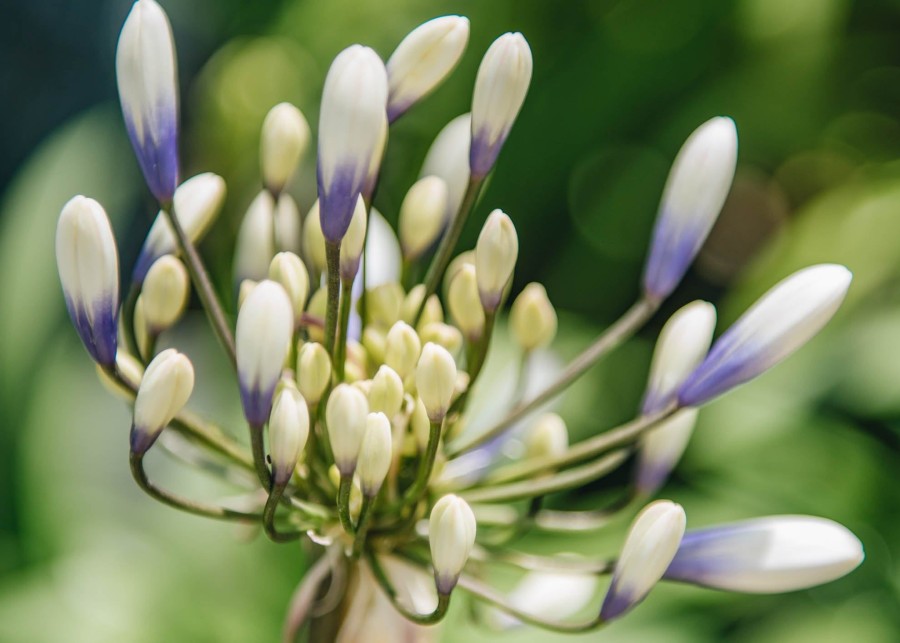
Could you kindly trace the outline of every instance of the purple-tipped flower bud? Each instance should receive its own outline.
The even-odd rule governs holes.
[[[269,437],[269,449],[271,457],[273,480],[276,485],[286,484],[290,479],[308,438],[309,430],[309,416],[306,402],[293,383],[287,381],[276,397],[270,414],[268,427]]]
[[[167,349],[158,354],[151,362],[144,373],[135,399],[131,437],[131,451],[138,455],[144,454],[152,445],[165,427],[186,404],[192,392],[194,381],[194,373],[192,365],[188,358],[174,349]]]
[[[332,392],[326,405],[326,425],[336,465],[341,475],[348,476],[354,473],[367,424],[368,404],[365,395],[357,388],[348,384],[339,384]]]
[[[477,241],[475,252],[476,275],[481,301],[486,312],[494,312],[499,306],[505,290],[513,274],[518,254],[518,240],[516,230],[510,218],[497,208],[488,216]]]
[[[361,490],[365,496],[372,498],[377,495],[389,471],[393,455],[391,425],[386,415],[380,412],[368,413],[366,424],[366,428],[362,439],[356,471],[360,481]]]
[[[476,533],[476,521],[473,511],[463,498],[451,494],[442,497],[433,507],[429,520],[429,542],[438,594],[449,595],[456,584],[474,545]]]

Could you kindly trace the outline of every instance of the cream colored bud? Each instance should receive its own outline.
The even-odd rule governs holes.
[[[256,197],[248,208],[238,232],[234,262],[235,278],[238,283],[245,279],[261,280],[266,278],[270,262],[275,253],[274,246],[274,201],[268,190],[262,190]]]
[[[347,357],[345,365],[345,380],[349,382],[367,380],[368,364],[366,350],[359,342],[349,339],[346,346],[347,350]]]
[[[139,295],[135,303],[133,321],[136,345],[141,355],[147,355],[150,349],[150,336],[144,310],[144,305],[143,296]]]
[[[404,302],[404,294],[403,289],[398,282],[389,282],[378,285],[367,292],[367,313],[369,323],[378,325],[384,328],[389,328],[401,318],[401,312]]]
[[[269,449],[271,457],[273,478],[276,485],[284,485],[290,480],[308,438],[309,430],[309,416],[306,402],[292,382],[286,381],[274,401],[268,424],[269,440]]]
[[[327,300],[327,288],[318,288],[309,299],[306,309],[308,314],[324,322],[326,316]],[[307,328],[310,340],[315,342],[324,343],[325,339],[323,325],[315,324],[311,324]]]
[[[326,421],[328,433],[336,465],[343,477],[352,475],[355,471],[362,441],[367,426],[368,405],[364,394],[356,388],[348,384],[339,384],[330,394],[326,407]]]
[[[485,323],[485,313],[478,290],[478,284],[475,267],[466,263],[458,271],[456,275],[450,283],[448,295],[448,306],[451,314],[456,324],[469,341],[477,341],[481,336]]]
[[[476,273],[481,300],[486,311],[493,312],[499,307],[503,293],[513,274],[518,254],[518,240],[515,228],[510,218],[497,208],[488,217],[477,241],[475,253]]]
[[[317,404],[330,383],[332,372],[331,361],[325,348],[320,343],[310,342],[303,345],[299,352],[297,360],[297,369],[298,387],[304,398],[311,404]]]
[[[365,432],[362,441],[357,468],[361,489],[364,495],[371,498],[377,495],[386,477],[391,465],[393,452],[391,426],[390,422],[385,414],[381,412],[368,413]]]
[[[417,397],[413,411],[410,420],[410,428],[419,450],[423,451],[426,449],[430,436],[431,423],[425,406],[421,399]]]
[[[558,456],[564,453],[568,448],[569,443],[567,427],[563,419],[555,413],[546,413],[535,420],[534,424],[529,428],[524,441],[526,458],[537,458]]]
[[[530,351],[543,347],[551,343],[556,335],[558,322],[556,312],[548,298],[545,288],[539,283],[530,283],[523,290],[513,303],[510,314],[510,329],[515,340],[523,350]]]
[[[325,273],[327,268],[326,259],[325,241],[320,222],[319,202],[317,200],[310,210],[306,218],[303,228],[303,251],[307,261],[316,272]]]
[[[284,102],[274,106],[268,113],[263,123],[260,144],[260,156],[263,179],[267,189],[276,194],[281,192],[296,169],[301,156],[308,146],[310,139],[310,128],[301,111],[289,103]]]
[[[400,411],[403,401],[404,389],[402,380],[392,368],[383,364],[372,379],[368,397],[370,412],[383,412],[389,419],[395,417]]]
[[[299,325],[309,292],[309,277],[305,266],[298,256],[290,252],[281,252],[276,255],[270,264],[268,274],[270,279],[282,285],[290,298],[294,314],[295,327]]]
[[[434,343],[428,343],[423,347],[416,371],[416,384],[418,393],[424,404],[430,420],[434,422],[442,421],[448,410],[455,387],[456,382],[457,368],[454,359],[446,349]]]
[[[157,334],[171,327],[179,320],[187,305],[190,288],[190,280],[186,269],[180,260],[171,255],[165,255],[152,264],[143,284],[141,295],[143,306],[144,319],[148,329],[152,334]]]
[[[448,595],[455,586],[474,545],[476,533],[476,520],[471,508],[462,498],[451,494],[442,497],[433,507],[429,520],[429,542],[438,592],[443,595]]]
[[[391,328],[386,337],[385,356],[385,363],[396,371],[399,376],[404,379],[415,370],[421,350],[421,342],[416,332],[407,324],[400,321]]]
[[[190,359],[173,349],[168,349],[163,351],[152,360],[145,371],[135,399],[131,437],[131,449],[134,454],[142,455],[151,447],[160,433],[172,420],[188,401],[194,386],[194,372]]]
[[[409,260],[414,260],[421,256],[437,239],[445,224],[445,214],[447,209],[448,191],[446,181],[436,176],[428,176],[416,182],[409,190],[400,207],[398,228],[400,240],[404,255]]]
[[[458,355],[462,347],[463,341],[462,333],[455,327],[439,322],[432,322],[421,329],[420,336],[423,342],[432,342],[441,346],[454,356]]]
[[[290,194],[281,193],[276,203],[274,215],[274,224],[275,246],[277,251],[285,251],[300,255],[302,248],[302,222],[298,205]]]
[[[386,335],[383,331],[368,325],[363,331],[362,340],[362,344],[366,351],[371,362],[376,363],[383,363],[386,345]]]
[[[238,294],[238,310],[242,307],[247,298],[252,291],[252,290],[260,283],[254,280],[246,279],[240,283]]]
[[[448,294],[450,284],[455,276],[463,266],[468,265],[475,266],[475,254],[474,250],[468,250],[461,253],[452,259],[447,268],[444,275],[443,286],[443,293]]]
[[[368,214],[363,197],[359,196],[348,228],[341,242],[340,257],[340,266],[341,278],[346,281],[354,278],[358,270],[366,238],[366,231]]]

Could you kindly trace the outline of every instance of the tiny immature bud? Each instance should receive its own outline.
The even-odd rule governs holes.
[[[498,208],[490,214],[479,236],[475,251],[476,274],[479,292],[485,311],[493,312],[498,308],[505,289],[513,274],[518,254],[518,240],[515,228],[509,217]]]
[[[303,228],[303,252],[312,269],[320,273],[325,273],[327,268],[326,259],[326,250],[325,241],[320,222],[320,216],[319,201],[317,200],[313,205],[306,218]]]
[[[153,264],[147,274],[140,296],[143,303],[144,322],[151,333],[158,334],[174,325],[181,317],[187,305],[190,291],[190,280],[186,269],[180,260],[171,255],[164,255]]]
[[[385,363],[393,369],[404,381],[408,375],[412,374],[418,361],[421,350],[421,344],[417,333],[406,323],[399,321],[390,329],[387,335],[385,349]]]
[[[386,415],[380,412],[374,412],[367,415],[365,433],[363,437],[356,471],[360,481],[361,490],[365,496],[372,498],[378,494],[390,468],[393,454],[391,425]]]
[[[464,264],[450,282],[448,293],[448,304],[451,315],[459,328],[470,342],[477,341],[481,336],[485,323],[485,312],[480,298],[475,266],[468,264]]]
[[[398,224],[400,240],[404,255],[410,261],[417,259],[436,241],[446,222],[448,192],[446,181],[436,176],[428,176],[416,182],[409,190],[401,205]]]
[[[400,411],[403,401],[404,389],[402,380],[392,368],[383,364],[372,379],[368,396],[369,408],[371,412],[380,412],[385,414],[389,419],[395,417]]]
[[[153,444],[161,432],[184,406],[190,397],[194,383],[194,370],[188,358],[174,349],[167,349],[158,354],[151,362],[144,373],[135,399],[131,437],[131,452],[142,456]]]
[[[280,252],[273,258],[268,271],[269,278],[282,286],[290,298],[294,315],[294,326],[299,325],[308,295],[310,286],[308,273],[301,259],[296,255],[290,252]]]
[[[355,471],[364,434],[367,426],[368,406],[365,395],[357,388],[348,384],[339,384],[332,392],[326,405],[326,424],[336,466],[342,476],[351,476]]]
[[[285,102],[272,107],[263,122],[260,145],[260,156],[264,183],[267,189],[274,194],[280,193],[296,169],[301,156],[308,146],[310,139],[310,128],[301,111],[291,104]]]
[[[447,199],[444,224],[455,217],[459,209],[470,178],[469,161],[469,151],[471,139],[471,115],[467,113],[453,119],[439,132],[427,153],[419,177],[436,176],[444,180],[447,187]]]
[[[237,237],[234,262],[235,270],[235,278],[237,283],[245,279],[261,280],[266,278],[270,263],[275,253],[274,242],[274,201],[271,194],[266,190],[261,190],[251,203],[242,221]]]
[[[299,352],[297,362],[297,376],[299,389],[305,399],[311,404],[318,403],[330,382],[332,370],[330,358],[325,348],[320,343],[310,342],[303,345]]]
[[[366,238],[366,231],[368,214],[362,196],[359,196],[348,228],[341,244],[340,261],[340,268],[341,278],[345,281],[352,280],[357,274]]]
[[[456,383],[457,369],[454,359],[446,349],[434,343],[427,343],[422,350],[416,370],[416,385],[418,394],[424,405],[432,422],[441,422],[448,411]]]
[[[429,542],[437,589],[440,594],[445,596],[450,594],[455,586],[474,545],[476,533],[476,521],[473,511],[463,499],[455,495],[449,494],[439,499],[432,510],[429,519]]]
[[[269,450],[271,455],[273,480],[276,485],[284,485],[290,480],[308,438],[309,430],[309,416],[306,402],[292,382],[283,380],[283,386],[275,398],[268,423],[269,441]]]
[[[555,309],[549,300],[545,289],[541,284],[531,283],[526,286],[513,303],[510,313],[510,329],[515,340],[524,351],[529,352],[548,345],[552,342],[556,334],[558,321]]]
[[[554,413],[547,413],[537,418],[526,434],[524,439],[525,451],[525,458],[538,458],[559,456],[567,450],[569,445],[569,438],[566,424],[560,416]]]

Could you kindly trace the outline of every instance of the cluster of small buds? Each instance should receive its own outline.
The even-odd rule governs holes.
[[[317,135],[318,198],[304,218],[288,188],[313,135],[301,111],[286,102],[273,107],[262,123],[260,145],[261,190],[246,210],[233,255],[239,306],[230,312],[220,303],[196,248],[226,199],[224,180],[210,173],[179,182],[177,65],[169,20],[155,0],[137,0],[123,27],[117,54],[118,83],[125,122],[144,176],[161,208],[137,259],[128,293],[120,302],[118,254],[109,220],[100,204],[79,195],[63,207],[55,249],[66,303],[77,332],[105,381],[132,401],[131,468],[136,481],[151,496],[179,509],[214,518],[259,523],[276,543],[304,538],[329,574],[310,572],[305,596],[317,596],[324,578],[346,567],[375,583],[398,612],[414,623],[438,622],[457,587],[506,613],[505,625],[525,622],[557,631],[582,631],[600,626],[633,610],[662,578],[748,592],[787,591],[826,582],[849,572],[862,560],[862,545],[845,527],[814,517],[773,517],[686,533],[686,512],[670,500],[651,501],[636,517],[617,560],[526,555],[504,546],[509,536],[530,529],[596,529],[661,489],[686,448],[701,405],[765,372],[811,339],[836,314],[852,278],[843,266],[821,265],[801,270],[775,286],[713,344],[716,311],[709,302],[690,302],[668,320],[659,337],[641,410],[636,420],[571,445],[565,420],[553,413],[532,414],[648,321],[683,278],[721,210],[737,165],[737,130],[730,118],[713,118],[688,137],[667,180],[638,301],[539,392],[518,395],[500,421],[472,436],[469,397],[483,387],[483,368],[498,328],[508,328],[526,370],[530,360],[548,351],[557,333],[558,317],[543,285],[533,282],[511,297],[519,246],[513,217],[496,208],[486,218],[474,249],[455,254],[460,235],[523,105],[532,74],[531,50],[521,34],[504,34],[489,47],[478,70],[470,113],[458,117],[441,130],[397,213],[398,235],[372,205],[391,124],[433,91],[460,61],[468,42],[469,20],[458,16],[437,17],[407,35],[387,63],[372,49],[356,44],[339,53],[326,76]],[[184,411],[194,385],[194,369],[185,354],[155,345],[184,315],[192,285],[234,369],[249,437],[249,450],[231,433]],[[199,503],[164,490],[149,481],[142,460],[167,428],[191,438],[187,444],[231,468],[254,472],[246,491],[266,500],[248,512]],[[494,562],[516,565],[562,586],[574,582],[589,602],[598,576],[613,574],[604,600],[587,622],[555,617],[529,598],[534,576],[506,598],[486,584]],[[636,464],[626,502],[589,513],[543,509],[544,496],[586,485],[623,465],[634,452]],[[399,558],[414,569],[431,569],[437,600],[431,612],[414,609],[399,598],[412,592],[395,573]],[[511,439],[523,445],[512,461],[497,456]],[[475,455],[481,464],[467,475],[451,475]],[[160,440],[160,447],[180,454],[181,445]]]

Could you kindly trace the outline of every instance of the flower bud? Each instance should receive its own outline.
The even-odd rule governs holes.
[[[310,129],[305,118],[299,109],[286,101],[273,107],[268,113],[263,123],[260,144],[260,155],[263,180],[266,188],[274,194],[279,194],[295,171],[302,155],[310,142]]]
[[[327,299],[327,288],[318,288],[309,299],[307,306],[307,312],[311,315],[323,321],[326,317]],[[325,339],[324,334],[324,327],[317,325],[311,325],[306,328],[310,339],[315,342],[324,343]]]
[[[528,431],[524,438],[525,458],[538,458],[559,456],[568,450],[569,438],[566,424],[560,416],[554,413],[546,413],[537,418]]]
[[[349,225],[343,238],[340,251],[340,272],[342,280],[347,281],[354,279],[358,271],[363,250],[366,239],[367,211],[362,196],[359,196]]]
[[[269,266],[268,275],[270,279],[278,283],[284,288],[290,299],[293,311],[294,327],[299,325],[309,292],[309,277],[305,266],[298,256],[290,252],[280,252],[273,259]]]
[[[299,389],[305,399],[311,404],[317,404],[321,398],[331,381],[332,370],[330,358],[324,347],[320,343],[310,342],[303,345],[299,352],[297,362],[297,376]]]
[[[380,412],[372,412],[367,415],[365,433],[362,439],[356,473],[359,477],[361,490],[365,496],[372,498],[377,495],[386,477],[391,465],[393,455],[391,425],[386,415]]]
[[[113,395],[130,403],[134,398],[133,390],[138,388],[142,379],[144,370],[143,364],[131,354],[123,351],[116,354],[116,367],[115,375],[120,376],[128,384],[123,384],[117,377],[113,377],[108,371],[98,365],[95,367],[99,379],[104,388]]]
[[[306,218],[303,228],[303,251],[308,263],[318,272],[324,274],[327,269],[325,241],[320,222],[320,218],[319,201],[317,200],[313,205]]]
[[[271,194],[266,190],[261,190],[251,203],[243,219],[237,235],[234,262],[235,278],[237,283],[245,279],[261,280],[266,278],[270,263],[275,253],[274,244],[274,201]]]
[[[415,405],[410,420],[410,429],[416,444],[420,451],[424,451],[427,447],[430,436],[431,424],[427,411],[421,399],[417,397],[415,401]]]
[[[556,335],[558,322],[556,312],[548,298],[545,288],[539,283],[530,283],[523,290],[513,303],[510,314],[510,329],[515,340],[524,351],[528,352],[545,346],[551,343]]]
[[[241,282],[238,291],[238,310],[243,307],[243,305],[249,295],[259,282],[250,279],[246,279]]]
[[[283,192],[279,195],[275,206],[274,217],[274,228],[275,246],[278,251],[285,251],[300,255],[302,245],[302,223],[298,205],[291,195]]]
[[[518,253],[518,240],[514,225],[508,216],[497,208],[488,217],[477,241],[475,253],[476,274],[479,292],[485,311],[492,312],[498,308],[504,291],[512,276]]]
[[[644,291],[649,298],[660,301],[668,296],[678,285],[706,239],[722,208],[731,186],[736,166],[737,154],[737,135],[734,122],[728,117],[717,117],[706,122],[691,134],[676,157],[666,183],[658,213],[644,275]]]
[[[446,349],[434,343],[427,343],[422,350],[416,369],[416,385],[418,394],[424,405],[432,422],[441,422],[448,411],[456,383],[457,369],[454,359]]]
[[[269,417],[274,392],[281,375],[285,360],[289,352],[293,333],[293,313],[290,300],[284,289],[274,281],[266,280],[261,282],[251,291],[238,314],[236,329],[236,346],[237,368],[244,414],[251,427],[261,427]]]
[[[116,56],[116,74],[121,105],[127,131],[148,187],[160,203],[170,202],[178,184],[179,167],[178,158],[178,137],[179,129],[177,67],[172,31],[168,18],[158,3],[153,0],[138,0],[133,6],[123,26],[118,42]]]
[[[460,268],[455,276],[450,282],[447,301],[450,312],[458,327],[470,342],[476,341],[480,338],[484,328],[485,320],[485,314],[479,294],[475,267],[467,264]]]
[[[685,530],[686,519],[683,507],[668,500],[660,500],[646,506],[632,523],[620,556],[616,564],[612,580],[601,608],[600,616],[605,622],[621,616],[642,601],[663,575],[676,553]]]
[[[191,395],[194,383],[194,370],[189,359],[174,349],[167,349],[158,354],[150,363],[144,373],[135,399],[131,437],[131,451],[138,455],[144,454],[152,445],[160,433],[184,406]]]
[[[830,520],[811,516],[786,515],[765,517],[692,531],[685,534],[677,553],[665,573],[665,578],[729,591],[755,593],[779,593],[809,588],[835,580],[854,570],[864,559],[862,543],[845,527]]]
[[[459,210],[470,179],[469,160],[469,153],[471,138],[471,115],[467,113],[457,117],[448,123],[438,134],[427,153],[421,170],[420,177],[436,176],[444,180],[447,187],[447,200],[444,219],[444,223],[454,219]]]
[[[591,603],[595,595],[599,583],[596,575],[573,572],[528,572],[508,595],[508,603],[519,611],[543,619],[561,621],[576,615]],[[500,628],[508,628],[521,625],[521,621],[497,609],[493,619]]]
[[[368,290],[367,297],[367,313],[369,323],[377,325],[383,328],[389,328],[400,319],[401,311],[404,301],[404,291],[398,282],[391,281]]]
[[[420,340],[416,332],[406,323],[399,321],[389,331],[386,338],[385,353],[385,363],[393,369],[400,377],[404,379],[413,372],[419,359],[421,348]]]
[[[477,74],[472,103],[472,142],[470,150],[470,167],[473,178],[483,178],[490,172],[524,101],[532,75],[532,54],[526,41],[520,33],[507,33],[495,40],[489,48],[482,61]]]
[[[70,317],[85,347],[95,362],[107,368],[114,367],[116,358],[119,285],[118,278],[118,255],[112,229],[105,211],[97,201],[81,196],[77,196],[66,203],[60,214],[56,235],[56,258],[59,275]]]
[[[186,180],[175,191],[173,203],[173,211],[189,239],[194,243],[198,243],[214,221],[220,211],[225,199],[226,189],[224,180],[218,175],[211,173],[203,173]],[[178,252],[179,248],[174,231],[166,215],[160,212],[157,216],[147,236],[135,265],[132,278],[135,283],[142,283],[149,268],[161,256]]]
[[[320,202],[322,228],[325,238],[334,243],[339,242],[346,233],[359,197],[371,173],[374,158],[381,155],[386,124],[387,76],[384,64],[372,49],[357,44],[342,51],[331,65],[324,86],[320,114],[318,156],[318,191]]]
[[[367,424],[368,407],[365,395],[359,389],[347,384],[340,384],[331,392],[326,407],[326,423],[335,463],[342,476],[351,476],[355,471],[363,437]]]
[[[704,360],[691,374],[677,392],[679,401],[683,406],[699,406],[742,383],[749,381],[786,358],[817,334],[837,311],[845,296],[853,276],[846,267],[834,264],[822,264],[803,269],[784,279],[769,290],[717,340]]]
[[[394,370],[386,365],[382,365],[372,379],[371,387],[368,393],[368,400],[370,412],[383,412],[389,419],[395,417],[400,411],[403,401],[404,389],[402,380]]]
[[[431,322],[422,328],[420,335],[422,341],[427,342],[432,342],[444,348],[452,355],[458,355],[462,347],[463,339],[461,332],[457,328],[441,322]]]
[[[269,440],[269,450],[271,458],[273,480],[276,485],[284,485],[290,480],[308,438],[309,430],[309,416],[306,402],[292,382],[283,380],[283,387],[275,398],[268,424]]]
[[[444,496],[438,500],[431,512],[429,522],[429,542],[437,589],[440,595],[448,596],[455,586],[474,545],[476,533],[476,522],[474,514],[468,504],[460,497],[451,494]]]
[[[469,37],[469,20],[460,16],[443,16],[428,21],[416,28],[403,39],[389,59],[386,65],[389,87],[387,110],[388,118],[392,123],[413,105],[434,90],[455,67],[463,54]]]
[[[143,302],[144,320],[149,331],[155,336],[174,325],[185,311],[188,301],[190,289],[190,280],[186,269],[181,261],[171,255],[164,255],[153,264],[147,274],[140,296]]]
[[[386,332],[368,325],[363,331],[362,338],[362,344],[366,351],[371,362],[376,363],[383,363],[386,344]]]
[[[428,176],[416,182],[409,190],[401,205],[398,226],[401,245],[406,259],[412,261],[421,256],[436,240],[444,227],[447,207],[447,186],[443,179],[435,176]]]
[[[680,410],[644,434],[640,442],[635,483],[639,493],[644,496],[651,496],[662,487],[669,475],[681,458],[687,446],[696,424],[698,413],[696,407]]]

